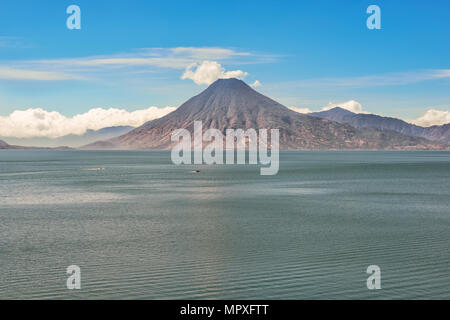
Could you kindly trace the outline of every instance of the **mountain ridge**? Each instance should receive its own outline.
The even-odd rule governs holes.
[[[53,148],[61,146],[78,147],[101,140],[110,139],[124,134],[134,129],[134,127],[128,126],[114,126],[110,127],[107,127],[96,130],[88,129],[84,134],[80,135],[71,134],[56,138],[39,137],[27,138],[5,137],[0,137],[1,140],[7,141],[8,144],[13,145],[18,145],[28,147],[32,147]]]
[[[372,114],[354,113],[348,110],[338,107],[325,111],[310,113],[309,115],[334,121],[341,123],[346,123],[356,128],[367,128],[371,127],[383,130],[390,130],[409,136],[425,138],[432,141],[436,141],[447,144],[450,144],[450,123],[438,126],[423,127],[408,123],[400,119]]]
[[[43,147],[29,147],[25,146],[11,145],[2,140],[0,140],[0,150],[40,150],[38,149],[46,150],[50,149],[55,150],[69,150],[73,148],[71,148],[66,146],[62,146],[53,148]]]

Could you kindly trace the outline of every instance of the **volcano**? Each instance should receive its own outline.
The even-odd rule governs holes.
[[[237,79],[219,79],[202,92],[188,100],[173,112],[161,118],[150,121],[124,135],[111,139],[94,143],[83,147],[87,149],[169,149],[177,143],[171,141],[171,134],[177,129],[183,128],[193,132],[194,121],[202,121],[204,130],[211,128],[218,129],[225,134],[226,129],[279,129],[280,139],[280,149],[298,150],[303,149],[444,149],[444,145],[421,138],[408,136],[392,131],[384,131],[373,128],[362,128],[358,129],[346,124],[298,113],[259,93],[242,81]]]

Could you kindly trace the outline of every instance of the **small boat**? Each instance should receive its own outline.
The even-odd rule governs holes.
[[[90,171],[96,171],[105,170],[105,169],[104,167],[101,167],[97,168],[85,168],[81,170]]]

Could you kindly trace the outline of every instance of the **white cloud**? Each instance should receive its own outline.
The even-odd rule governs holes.
[[[61,69],[68,69],[72,70],[77,69],[84,71],[88,68],[90,69],[103,68],[148,67],[152,67],[176,69],[184,69],[189,65],[193,63],[205,60],[228,60],[236,58],[254,60],[259,58],[249,53],[236,51],[228,48],[212,47],[176,47],[174,48],[148,48],[140,49],[135,52],[129,53],[84,57],[68,59],[34,60],[19,62],[17,63],[34,66],[46,66]]]
[[[19,37],[9,36],[0,36],[0,48],[25,48],[30,47],[29,45],[25,43],[23,39]]]
[[[55,63],[56,65],[76,67],[75,66],[81,67],[100,68],[112,67],[110,68],[140,67],[154,67],[176,69],[183,69],[187,65],[193,61],[192,59],[183,57],[143,57],[138,56],[134,57],[113,57],[91,58],[87,58],[67,60],[63,60],[49,61],[51,60],[39,61],[43,64],[48,64]]]
[[[69,80],[80,80],[84,78],[78,76],[57,72],[51,72],[31,70],[18,69],[7,67],[0,67],[0,80],[21,80],[42,81],[46,81]]]
[[[339,107],[355,113],[368,113],[362,110],[363,109],[362,105],[358,102],[354,100],[350,100],[345,102],[339,103],[329,103],[328,106],[322,108],[318,111],[326,111],[332,109],[336,107]],[[301,108],[292,106],[288,108],[292,110],[301,113],[310,113],[315,112],[317,111],[313,111],[308,108]]]
[[[350,100],[345,102],[339,103],[334,103],[334,104],[330,102],[329,105],[321,109],[320,111],[326,111],[332,109],[336,107],[339,107],[355,113],[367,113],[362,110],[362,105],[358,102],[354,100]]]
[[[171,48],[143,48],[130,52],[115,54],[68,58],[32,60],[10,60],[7,65],[0,65],[0,80],[75,80],[100,79],[105,76],[111,79],[111,74],[117,76],[130,73],[141,72],[155,72],[168,69],[183,70],[190,65],[204,61],[218,61],[218,63],[236,64],[257,63],[269,63],[267,56],[239,51],[234,49],[217,47],[175,47]],[[0,47],[4,46],[7,39],[0,37]]]
[[[439,110],[433,109],[429,109],[420,117],[414,120],[411,120],[410,122],[417,125],[425,127],[436,125],[441,125],[445,124],[450,123],[450,112],[448,111]]]
[[[231,49],[218,47],[177,47],[171,49],[170,48],[171,52],[177,55],[185,55],[201,60],[210,59],[214,60],[221,59],[226,59],[231,58],[235,56],[249,56],[252,54],[245,52],[237,52]]]
[[[314,112],[312,111],[308,108],[301,108],[292,106],[288,108],[296,112],[304,114]]]
[[[130,112],[126,110],[113,108],[107,109],[98,108],[92,109],[85,113],[76,115],[72,117],[67,117],[58,112],[54,111],[49,112],[40,108],[31,109],[20,111],[15,111],[8,116],[0,117],[0,136],[21,138],[42,137],[56,138],[70,134],[82,135],[87,129],[98,130],[105,127],[116,126],[132,126],[136,127],[141,125],[148,121],[161,117],[175,110],[175,107],[166,107],[162,108],[154,107],[150,107],[146,109]]]
[[[405,85],[427,81],[449,79],[450,77],[450,69],[429,69],[425,70],[417,70],[405,72],[396,72],[380,74],[351,77],[316,78],[300,80],[282,83],[283,87],[292,87],[297,88],[302,87],[318,87],[322,88],[327,87],[351,87],[360,88],[364,87],[387,86]]]
[[[190,79],[194,81],[198,85],[204,84],[208,85],[219,79],[225,79],[234,78],[243,79],[249,73],[239,70],[227,71],[218,63],[214,61],[208,61],[206,60],[201,63],[194,63],[189,65],[181,77],[181,79]]]
[[[255,88],[261,86],[261,84],[259,80],[255,80],[255,82],[250,85],[250,86]]]

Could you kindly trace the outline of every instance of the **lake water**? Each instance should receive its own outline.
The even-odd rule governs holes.
[[[280,152],[280,172],[274,176],[261,176],[257,165],[176,166],[171,164],[169,151],[8,151],[0,151],[0,299],[311,299],[427,299],[450,298],[450,152],[318,151]],[[381,290],[368,290],[366,285],[368,265],[378,265],[381,269]],[[68,290],[66,268],[70,265],[81,266],[81,290]],[[101,167],[105,170],[86,170]]]

